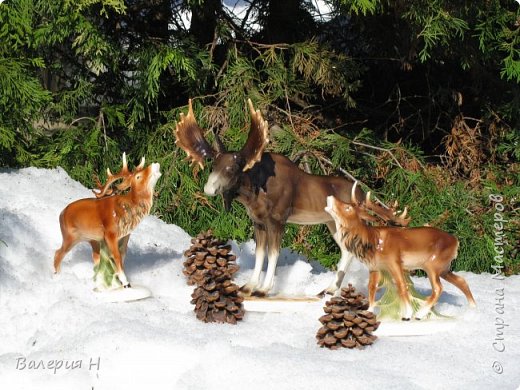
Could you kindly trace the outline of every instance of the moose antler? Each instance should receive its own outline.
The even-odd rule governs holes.
[[[128,170],[126,154],[124,152],[122,158],[123,164],[122,168],[120,172],[116,174],[112,174],[109,168],[107,168],[107,180],[104,186],[96,175],[95,178],[96,184],[98,188],[92,190],[97,198],[102,198],[110,195],[113,193],[112,184],[116,181],[122,178],[124,179],[121,183],[116,186],[119,191],[122,191],[126,189],[130,186],[130,177],[133,173]],[[144,157],[143,157],[139,166],[136,170],[142,169],[144,166]]]
[[[185,117],[183,113],[180,114],[180,121],[176,124],[175,133],[176,139],[175,143],[185,151],[187,155],[187,160],[193,164],[197,164],[202,170],[204,167],[204,160],[214,158],[216,152],[207,141],[204,136],[204,132],[198,125],[193,112],[192,104],[192,100],[189,98],[188,107],[188,113]]]
[[[255,109],[250,98],[248,100],[248,104],[251,114],[251,128],[246,142],[240,152],[246,161],[243,171],[246,171],[253,167],[255,163],[259,161],[264,150],[269,141],[268,136],[268,126],[267,121],[264,120],[260,111]]]

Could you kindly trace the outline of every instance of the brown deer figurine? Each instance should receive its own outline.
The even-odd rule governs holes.
[[[190,98],[188,113],[185,117],[182,113],[175,130],[176,144],[184,150],[192,162],[203,168],[205,160],[213,160],[213,169],[204,187],[204,192],[211,197],[221,193],[227,210],[234,199],[243,204],[254,225],[256,246],[254,271],[248,283],[241,288],[243,293],[261,296],[268,294],[274,283],[275,270],[279,254],[282,236],[286,222],[303,225],[326,224],[333,236],[336,230],[334,219],[324,210],[327,196],[333,195],[344,202],[350,202],[353,195],[355,201],[363,201],[364,193],[358,188],[354,195],[351,194],[353,183],[341,177],[311,175],[302,170],[285,156],[275,153],[263,152],[268,142],[268,126],[260,111],[254,108],[250,99],[248,103],[251,114],[251,127],[245,145],[238,152],[226,152],[219,140],[215,149],[206,141],[203,130],[197,125]],[[352,258],[352,254],[342,248],[341,257],[335,279],[321,294],[328,293],[333,294],[340,286]],[[267,274],[261,286],[260,279],[266,253],[268,258]],[[389,219],[394,219],[392,211],[380,207],[377,212]]]
[[[463,292],[471,306],[475,306],[475,301],[465,280],[451,272],[450,267],[452,262],[457,256],[459,243],[456,237],[439,229],[431,227],[419,227],[409,228],[403,227],[371,226],[366,223],[377,219],[367,212],[371,209],[370,193],[368,193],[364,204],[346,203],[333,196],[328,197],[326,211],[334,218],[337,229],[337,239],[345,250],[355,254],[369,269],[368,297],[370,306],[369,310],[373,311],[375,304],[375,297],[380,277],[380,271],[385,270],[390,273],[396,285],[401,302],[401,314],[403,320],[409,320],[413,314],[409,295],[404,278],[404,270],[413,270],[420,269],[426,271],[432,287],[432,294],[414,316],[419,320],[427,315],[438,300],[443,289],[439,279],[442,278],[453,284]],[[399,217],[404,220],[406,214],[406,209]]]
[[[62,234],[62,246],[55,252],[54,263],[55,273],[59,272],[62,259],[70,250],[73,246],[82,241],[87,241],[91,244],[93,261],[97,265],[100,260],[100,242],[105,242],[113,258],[116,268],[116,273],[120,281],[125,288],[130,286],[123,269],[124,259],[130,234],[144,217],[149,214],[153,201],[154,186],[161,175],[159,163],[153,163],[145,168],[145,160],[143,156],[140,164],[131,173],[127,166],[126,154],[123,154],[123,166],[120,172],[114,175],[107,168],[107,183],[103,186],[98,180],[98,191],[93,191],[97,198],[87,198],[76,201],[68,205],[60,214],[60,226]],[[130,189],[127,193],[121,193],[115,194],[111,187],[118,179],[123,179],[117,186],[118,193]],[[121,240],[121,251],[118,249]]]

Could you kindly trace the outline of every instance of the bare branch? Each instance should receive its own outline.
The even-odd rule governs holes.
[[[389,154],[398,166],[402,169],[404,169],[399,162],[391,150],[384,148],[367,144],[357,141],[351,141],[351,143],[360,146],[370,148],[376,150],[382,151]]]

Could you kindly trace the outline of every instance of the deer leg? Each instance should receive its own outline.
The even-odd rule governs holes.
[[[465,279],[460,276],[456,275],[450,271],[446,273],[441,275],[441,277],[450,283],[454,285],[462,291],[466,297],[471,307],[476,307],[476,303]]]
[[[259,286],[260,282],[260,277],[263,267],[266,252],[267,240],[267,233],[264,226],[259,224],[255,224],[255,240],[256,244],[255,255],[255,264],[253,273],[248,283],[241,287],[240,289],[244,294],[249,295]]]
[[[419,320],[423,318],[430,312],[432,308],[437,302],[443,290],[442,284],[440,282],[440,276],[435,272],[431,270],[424,270],[426,271],[431,284],[432,290],[430,297],[428,297],[426,301],[416,314],[415,317]]]
[[[69,236],[64,236],[63,239],[61,247],[57,250],[56,250],[54,258],[54,266],[55,272],[56,274],[60,272],[61,267],[61,263],[64,257],[72,248],[77,242],[73,237]]]
[[[339,290],[342,284],[345,275],[354,257],[351,253],[346,250],[337,236],[335,222],[332,221],[327,223],[328,228],[341,251],[341,257],[339,262],[337,266],[337,269],[334,280],[331,283],[327,288],[319,293],[318,296],[322,297],[326,294],[333,295]]]
[[[105,235],[105,239],[107,246],[114,261],[116,268],[116,274],[125,289],[131,287],[129,283],[123,270],[122,264],[122,260],[121,255],[119,249],[118,242],[116,234],[111,233]]]
[[[368,311],[374,312],[375,306],[375,298],[380,278],[380,272],[376,270],[371,270],[369,274],[368,295],[369,306]]]
[[[403,269],[400,263],[396,262],[388,267],[388,270],[392,276],[396,284],[397,289],[399,296],[401,304],[401,313],[403,321],[409,321],[411,317],[413,312],[412,307],[410,302],[410,298],[406,283],[404,277]]]
[[[339,290],[342,284],[345,275],[354,257],[352,254],[345,249],[341,249],[341,257],[337,267],[336,273],[334,279],[328,287],[318,295],[322,296],[326,294],[333,295]]]
[[[122,262],[123,266],[125,261],[127,251],[128,241],[129,243],[130,234],[127,235],[120,239],[118,245],[119,245]]]
[[[283,233],[283,225],[271,224],[267,230],[268,252],[268,264],[266,273],[262,287],[253,292],[253,295],[258,296],[266,296],[274,285],[275,272],[280,250],[282,231]]]
[[[99,264],[100,260],[100,244],[98,241],[92,240],[91,239],[90,244],[92,248],[92,255],[93,261],[95,266]]]

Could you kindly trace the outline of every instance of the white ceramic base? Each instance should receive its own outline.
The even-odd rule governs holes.
[[[439,319],[413,320],[407,321],[382,321],[378,328],[373,334],[379,337],[395,337],[424,336],[447,331],[455,327],[457,320],[453,319]]]
[[[244,298],[243,306],[246,311],[255,312],[274,312],[278,313],[289,312],[298,312],[306,310],[310,307],[315,307],[321,309],[328,298],[321,299],[315,296],[307,297],[274,296],[262,297],[256,297],[253,296]]]
[[[105,302],[126,302],[139,300],[147,298],[152,295],[151,291],[145,287],[137,285],[133,285],[129,288],[125,288],[121,287],[115,289],[105,290],[94,289],[96,294],[97,298]]]

